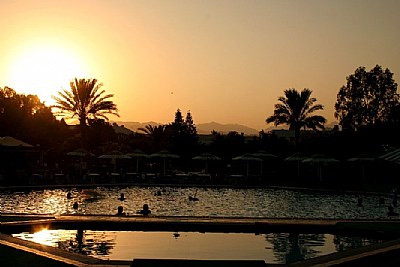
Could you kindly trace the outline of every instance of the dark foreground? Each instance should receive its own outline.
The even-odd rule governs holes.
[[[51,228],[57,228],[61,227],[73,229],[82,228],[88,229],[151,230],[209,231],[219,232],[223,229],[225,231],[262,233],[284,231],[311,232],[353,232],[366,233],[393,239],[400,237],[400,220],[361,220],[357,221],[345,220],[301,220],[257,218],[228,218],[206,217],[181,217],[105,216],[45,216],[10,214],[3,214],[0,218],[0,232],[9,233],[45,226]],[[122,261],[105,261],[15,238],[5,234],[0,234],[0,253],[2,266],[69,266],[131,266],[135,267],[158,266],[194,266],[222,266],[275,266],[279,264],[267,264],[262,261],[181,260],[177,259],[166,260],[144,259],[134,259],[130,262]],[[396,239],[385,243],[319,257],[300,262],[290,264],[286,266],[400,266],[400,239]]]

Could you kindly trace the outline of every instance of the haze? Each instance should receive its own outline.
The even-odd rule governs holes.
[[[62,88],[68,88],[68,80],[76,76],[86,78],[97,78],[108,92],[115,94],[114,101],[118,106],[122,121],[153,121],[164,123],[173,121],[175,112],[179,107],[185,115],[189,109],[196,123],[215,121],[222,123],[238,123],[257,129],[266,129],[265,118],[273,114],[274,104],[287,88],[310,88],[317,100],[326,107],[320,114],[333,121],[334,105],[339,88],[346,82],[346,77],[354,72],[357,67],[364,66],[369,70],[377,64],[392,71],[398,83],[400,68],[400,30],[400,1],[335,0],[285,1],[254,0],[184,1],[125,1],[121,0],[107,1],[96,0],[76,1],[20,1],[2,0],[0,7],[0,27],[2,31],[2,40],[0,44],[0,86],[10,86],[20,93],[36,93],[49,104],[52,95]]]

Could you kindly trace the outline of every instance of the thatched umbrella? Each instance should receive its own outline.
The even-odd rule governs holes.
[[[380,156],[379,155],[379,159],[385,160],[386,161],[393,162],[399,164],[400,164],[400,148],[396,149],[391,150],[384,154]]]
[[[170,152],[167,150],[163,150],[156,153],[150,155],[151,158],[159,158],[163,159],[163,173],[164,177],[166,173],[166,159],[179,159],[180,157],[176,154],[174,154]]]
[[[260,158],[264,160],[274,160],[278,159],[278,156],[275,155],[262,150],[251,154],[252,156]]]
[[[265,162],[276,161],[278,158],[279,157],[275,155],[262,150],[257,152],[250,154],[255,157],[260,158],[263,160],[261,164],[261,177],[263,174],[263,163]]]
[[[9,136],[3,136],[5,137],[0,137],[0,146],[11,147],[33,147],[33,146],[20,140],[14,138]]]
[[[68,156],[77,157],[86,157],[95,156],[94,154],[90,152],[83,148],[79,148],[73,151],[71,151],[65,154]]]
[[[132,152],[125,155],[127,155],[132,158],[136,159],[136,172],[138,172],[139,166],[139,160],[143,158],[149,158],[149,155],[140,150],[141,149],[137,149]]]
[[[195,160],[205,161],[205,171],[207,174],[208,170],[208,161],[219,161],[222,159],[219,157],[214,155],[207,152],[204,153],[191,159]]]
[[[77,157],[79,160],[79,174],[82,175],[83,169],[86,169],[86,161],[84,161],[84,159],[88,159],[91,157],[95,157],[95,155],[87,150],[83,148],[78,148],[78,149],[66,153],[67,156],[75,159],[75,161]]]
[[[125,155],[118,151],[113,151],[107,154],[104,154],[98,157],[100,159],[111,159],[111,165],[112,163],[114,168],[113,169],[115,173],[116,171],[117,160],[128,159],[132,158],[131,157],[127,155]]]
[[[247,153],[240,156],[234,158],[231,160],[240,161],[245,161],[246,163],[246,175],[248,178],[249,174],[249,162],[253,161],[262,162],[262,159],[254,156],[251,154]],[[262,169],[262,164],[261,167]]]
[[[297,176],[300,177],[300,163],[304,160],[308,158],[301,153],[297,152],[288,157],[283,160],[286,162],[296,162],[297,164]]]
[[[317,165],[318,169],[318,176],[320,181],[322,181],[322,166],[325,166],[334,164],[339,163],[339,161],[333,158],[328,157],[322,154],[315,154],[309,158],[304,159],[302,162],[314,165]]]
[[[362,169],[362,177],[364,180],[365,176],[365,165],[368,164],[372,163],[376,161],[376,158],[365,155],[360,155],[359,157],[355,157],[347,159],[347,161],[356,164],[361,165]]]

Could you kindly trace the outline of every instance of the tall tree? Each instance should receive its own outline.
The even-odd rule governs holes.
[[[181,112],[178,108],[175,114],[175,118],[173,123],[172,124],[173,127],[175,132],[178,132],[176,133],[180,134],[185,131],[185,122],[184,120]]]
[[[289,125],[289,130],[294,130],[296,145],[298,145],[300,138],[300,132],[302,128],[304,129],[309,128],[314,130],[323,129],[326,120],[323,116],[317,115],[310,115],[319,110],[323,110],[323,106],[319,104],[314,104],[317,100],[311,96],[312,90],[305,88],[299,93],[295,88],[284,90],[285,96],[282,96],[277,99],[281,102],[275,105],[274,114],[266,119],[267,124],[274,122],[275,126],[283,124]]]
[[[337,100],[335,104],[335,116],[340,122],[343,128],[356,130],[364,126],[371,126],[380,123],[386,123],[389,119],[391,114],[393,114],[393,110],[399,103],[399,96],[397,92],[397,85],[393,78],[393,73],[388,69],[383,70],[381,66],[377,65],[368,72],[363,66],[356,69],[355,73],[346,78],[347,84],[341,87],[337,95]]]
[[[184,122],[186,127],[186,131],[188,135],[193,136],[191,137],[197,136],[197,130],[193,120],[193,118],[190,112],[191,111],[188,111],[186,117],[185,122]]]
[[[196,128],[189,110],[184,121],[181,111],[178,109],[175,114],[175,119],[173,123],[169,127],[171,130],[171,143],[175,151],[183,157],[191,157],[196,151],[198,143],[198,137]]]
[[[60,111],[56,114],[64,116],[69,114],[71,118],[78,117],[80,123],[81,129],[85,128],[89,119],[96,119],[101,118],[108,120],[106,114],[112,114],[118,116],[117,106],[109,99],[113,97],[113,94],[105,94],[105,90],[99,90],[104,85],[101,83],[97,83],[97,79],[78,79],[76,78],[70,82],[70,90],[63,90],[58,92],[58,96],[52,96],[56,103],[53,107],[57,108]]]
[[[56,120],[49,107],[45,106],[36,95],[30,95],[18,94],[13,88],[5,87],[0,89],[0,136],[9,135],[23,140],[29,143],[35,144],[40,144],[41,146],[48,147],[65,139],[65,130],[62,124]]]

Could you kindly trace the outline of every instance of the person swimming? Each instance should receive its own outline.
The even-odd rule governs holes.
[[[123,201],[126,199],[124,193],[121,193],[119,198],[118,199],[118,200]]]
[[[125,215],[125,213],[123,211],[123,207],[122,206],[118,206],[117,211],[117,215]]]
[[[196,197],[197,193],[197,188],[193,197],[191,196],[190,195],[188,199],[190,200],[188,201],[199,201],[199,198]]]
[[[363,207],[363,201],[362,197],[359,197],[357,200],[357,206],[359,207]]]
[[[390,217],[395,216],[399,216],[399,214],[395,212],[393,206],[389,205],[391,206],[388,206],[388,210],[387,215]]]
[[[151,209],[150,211],[148,204],[144,204],[142,210],[137,211],[138,214],[141,214],[145,216],[149,215],[151,213]]]
[[[71,199],[72,197],[72,196],[71,192],[68,192],[67,195],[67,199]]]
[[[398,194],[397,187],[393,189],[392,192],[392,205],[395,207],[397,207],[398,198]]]
[[[196,197],[189,196],[188,200],[189,198],[189,201],[198,201],[200,200]]]

